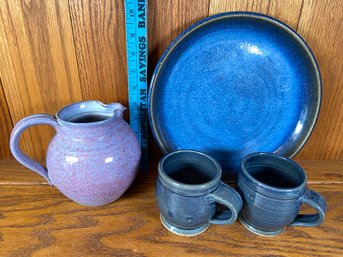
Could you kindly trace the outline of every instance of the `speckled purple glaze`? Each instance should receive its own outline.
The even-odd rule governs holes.
[[[114,103],[107,105],[97,101],[88,101],[71,104],[60,110],[55,117],[45,114],[39,114],[26,117],[16,124],[11,134],[10,147],[13,155],[23,165],[43,176],[49,183],[57,188],[67,197],[80,204],[90,206],[98,206],[108,204],[119,198],[128,188],[132,183],[138,171],[141,154],[139,143],[134,133],[122,117],[125,108],[119,103]],[[36,124],[47,124],[54,127],[57,133],[50,142],[46,156],[47,169],[24,154],[19,148],[18,144],[20,136],[25,129]],[[79,118],[85,115],[92,115],[101,116],[103,120],[91,122],[74,122]]]

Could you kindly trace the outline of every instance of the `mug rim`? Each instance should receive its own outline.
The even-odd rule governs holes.
[[[187,191],[192,195],[202,195],[207,194],[214,191],[218,187],[221,180],[222,170],[220,164],[212,157],[202,152],[194,150],[177,150],[166,155],[159,161],[158,168],[158,178],[165,187],[174,192],[178,193]],[[164,169],[164,165],[167,160],[173,156],[178,155],[184,153],[189,153],[197,155],[207,159],[208,160],[213,163],[216,170],[216,175],[208,181],[204,183],[194,184],[189,184],[180,182],[172,178],[166,173]]]
[[[303,194],[306,189],[307,181],[307,177],[305,172],[302,167],[292,160],[283,156],[274,153],[266,152],[254,152],[256,153],[251,153],[247,155],[242,159],[239,174],[242,181],[253,190],[265,195],[275,198],[286,199],[291,199],[296,198]],[[265,183],[254,177],[248,172],[246,165],[248,161],[255,157],[264,157],[276,159],[283,162],[290,164],[300,172],[302,176],[302,181],[297,186],[293,187],[286,188],[273,186],[269,184]]]

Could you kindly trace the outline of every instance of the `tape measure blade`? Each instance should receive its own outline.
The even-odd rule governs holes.
[[[147,57],[148,53],[147,26],[147,0],[125,0],[125,13],[126,35],[127,62],[128,72],[128,86],[129,100],[130,122],[130,126],[136,134],[141,146],[142,155],[141,170],[147,170],[148,164],[148,140],[147,136],[148,132],[147,103]]]

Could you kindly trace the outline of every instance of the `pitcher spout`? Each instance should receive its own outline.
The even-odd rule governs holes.
[[[126,106],[125,108],[121,103],[111,103],[107,105],[106,106],[106,107],[113,111],[117,117],[121,117],[123,116],[123,112],[126,110]]]
[[[63,108],[56,114],[57,120],[60,125],[76,126],[80,126],[84,127],[89,126],[98,125],[107,121],[111,120],[112,117],[118,118],[122,118],[123,112],[126,108],[120,103],[115,103],[105,104],[99,101],[90,100],[92,101],[87,101],[79,102],[69,105]]]

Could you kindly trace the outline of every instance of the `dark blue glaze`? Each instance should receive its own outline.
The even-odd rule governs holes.
[[[279,234],[289,225],[298,226],[315,226],[319,225],[323,222],[327,206],[325,200],[317,193],[307,188],[306,183],[306,175],[302,168],[289,159],[272,153],[254,153],[245,157],[242,161],[238,177],[237,189],[241,194],[243,201],[243,207],[240,213],[239,219],[244,226],[251,231],[257,234],[267,236],[271,236]],[[301,204],[306,204],[311,206],[318,212],[315,214],[306,215],[298,214]]]
[[[186,236],[194,236],[201,233],[207,229],[210,224],[230,224],[235,221],[242,206],[242,202],[240,196],[235,190],[221,182],[221,168],[217,161],[202,153],[188,150],[174,152],[162,158],[159,164],[159,174],[156,189],[157,202],[161,213],[161,220],[163,225],[170,231],[176,234]],[[229,210],[220,212],[216,214],[217,203],[225,205]]]
[[[225,13],[207,18],[192,26],[181,34],[169,47],[161,58],[156,68],[151,84],[149,98],[149,116],[152,129],[161,149],[166,153],[180,149],[192,149],[204,152],[216,158],[222,166],[225,175],[237,172],[240,161],[247,154],[258,151],[273,152],[289,157],[293,156],[304,144],[313,128],[319,111],[321,95],[321,82],[319,70],[314,57],[306,43],[292,30],[281,22],[260,14],[239,12],[240,13]]]

